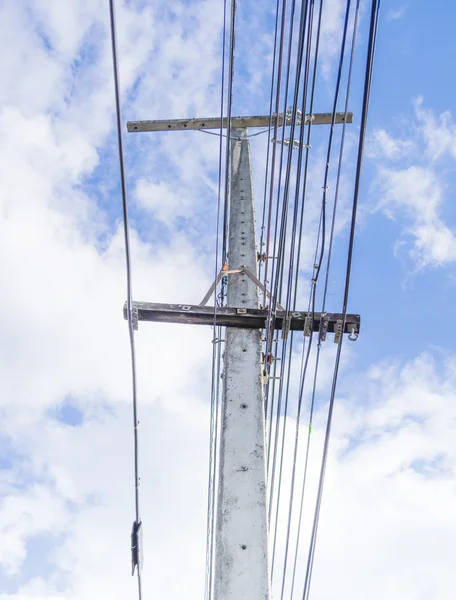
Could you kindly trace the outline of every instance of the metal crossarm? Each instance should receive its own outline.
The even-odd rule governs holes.
[[[188,130],[214,130],[228,127],[228,118],[214,117],[216,118],[199,118],[156,120],[148,120],[127,122],[127,128],[128,132],[142,132],[165,131]],[[243,128],[262,127],[268,128],[271,125],[275,125],[275,117],[271,118],[268,114],[258,116],[239,116],[231,118],[231,129]],[[318,124],[328,125],[332,123],[333,113],[317,113],[319,114],[306,115],[305,124],[320,125]],[[340,124],[345,122],[349,123],[353,123],[353,113],[336,113],[335,123]],[[277,118],[277,123],[280,128],[284,125],[284,118],[281,113]],[[291,123],[291,116],[287,115],[285,121],[286,126]]]
[[[145,302],[134,302],[133,307],[137,313],[139,321],[201,325],[214,325],[214,308],[209,306],[153,303]],[[236,328],[253,329],[265,329],[268,310],[261,309],[226,307],[218,307],[215,315],[216,325]],[[305,331],[306,321],[312,323],[312,331],[316,332],[320,331],[320,325],[323,319],[323,326],[325,333],[339,333],[342,321],[342,314],[336,313],[311,313],[300,311],[293,311],[288,313],[290,331]],[[360,328],[360,314],[348,314],[346,318],[344,333],[359,334]],[[276,314],[275,325],[277,330],[281,330],[287,318],[287,312],[279,309]],[[127,309],[124,305],[124,317],[127,318]]]

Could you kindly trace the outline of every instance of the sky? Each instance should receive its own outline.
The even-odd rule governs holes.
[[[130,572],[130,533],[134,515],[133,444],[128,330],[122,315],[126,286],[107,0],[3,1],[0,8],[4,44],[0,64],[0,288],[0,600],[70,600],[135,598],[136,583]],[[314,600],[329,598],[412,600],[453,598],[456,539],[456,357],[453,310],[456,287],[456,212],[453,194],[456,160],[455,87],[451,76],[456,50],[453,39],[454,8],[448,1],[432,11],[424,0],[382,2],[354,256],[349,310],[362,315],[362,333],[356,344],[346,344],[339,383],[311,595]],[[204,587],[205,535],[212,330],[150,323],[141,325],[136,337],[140,431],[141,510],[144,526],[144,597],[201,599]],[[131,226],[134,299],[158,302],[199,303],[213,278],[217,192],[218,138],[198,133],[127,134],[124,130]],[[219,113],[222,12],[221,0],[117,1],[122,121],[214,115]],[[233,110],[238,114],[268,113],[275,2],[239,1]],[[330,111],[343,11],[342,0],[326,0],[318,111]],[[346,156],[353,158],[361,111],[361,85],[367,38],[367,6],[363,6],[351,109],[356,114]],[[336,256],[330,290],[336,308],[343,284],[348,220],[341,217],[335,244]],[[335,348],[328,342],[321,379],[322,401],[316,417],[312,469],[317,469],[325,414],[325,392]],[[264,178],[265,139],[252,138],[253,174],[258,203]],[[316,140],[313,187],[320,190],[323,150]],[[349,164],[342,208],[350,201]]]

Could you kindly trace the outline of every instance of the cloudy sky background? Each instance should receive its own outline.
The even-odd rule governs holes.
[[[0,191],[0,341],[0,600],[70,600],[135,598],[136,582],[130,575],[129,533],[134,516],[131,392],[127,327],[121,315],[126,292],[107,4],[105,0],[4,1],[0,8],[4,44],[0,64],[0,152],[2,168]],[[342,593],[349,599],[453,599],[456,540],[456,363],[453,314],[456,280],[456,213],[453,195],[456,153],[455,92],[449,69],[455,60],[451,9],[430,11],[427,2],[384,2],[378,44],[349,310],[363,315],[362,336],[344,352],[312,589],[315,600]],[[211,329],[144,324],[136,337],[139,380],[141,500],[145,544],[144,597],[201,599],[203,591],[211,344]],[[218,138],[196,133],[125,135],[132,225],[134,295],[137,300],[197,303],[206,291],[213,273]],[[214,115],[219,112],[222,3],[214,0],[161,2],[132,0],[118,3],[119,50],[124,120]],[[274,2],[239,2],[235,102],[235,113],[267,113]],[[318,111],[330,110],[342,15],[340,0],[327,1]],[[342,289],[346,233],[342,218],[331,291],[335,306]],[[259,137],[252,143],[256,190],[261,189],[266,142]],[[364,12],[354,81],[360,83],[367,37],[367,18]],[[317,468],[324,406],[315,426],[313,469]],[[359,126],[361,89],[353,91],[354,130]],[[330,366],[333,350],[329,344],[325,356]]]

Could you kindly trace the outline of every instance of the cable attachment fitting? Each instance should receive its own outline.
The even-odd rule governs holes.
[[[134,305],[133,304],[131,311],[131,319],[133,330],[137,331],[139,326],[139,322],[138,307]]]
[[[328,333],[329,320],[326,313],[322,313],[321,316],[321,320],[319,338],[320,342],[322,342],[326,341],[327,331]]]
[[[351,332],[348,336],[348,339],[351,341],[357,341],[359,337],[359,333],[356,333],[354,327],[351,328]]]
[[[309,338],[312,334],[313,328],[313,318],[311,314],[308,314],[306,317],[304,327],[304,336]]]
[[[286,110],[286,124],[288,125],[292,123],[293,114],[295,113],[295,124],[297,125],[301,125],[302,121],[302,111],[298,108],[295,109],[292,105]]]
[[[291,138],[285,138],[282,140],[278,140],[274,137],[271,141],[272,143],[276,143],[280,144],[281,143],[286,147],[290,148],[290,147],[295,150],[302,148],[305,148],[310,149],[312,145],[305,144],[301,144],[299,140],[294,139],[294,140],[289,139]]]
[[[131,550],[132,572],[132,577],[135,572],[135,567],[139,573],[142,569],[143,556],[142,555],[142,522],[134,521],[132,528],[131,539]]]
[[[343,320],[337,320],[336,322],[334,331],[335,335],[334,339],[334,343],[338,344],[341,342],[343,331]]]
[[[258,263],[259,262],[266,262],[267,258],[267,257],[266,253],[259,253],[258,251],[257,256]]]
[[[282,329],[282,339],[288,339],[289,331],[290,333],[292,315],[288,313],[287,313],[283,320]]]
[[[272,365],[274,361],[278,361],[281,360],[281,359],[272,355],[272,353],[268,353],[267,362],[270,365]],[[261,354],[261,363],[264,364],[265,364],[265,354],[263,351]]]

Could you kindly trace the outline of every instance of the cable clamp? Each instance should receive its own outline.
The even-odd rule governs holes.
[[[282,339],[286,340],[288,337],[291,325],[291,321],[292,315],[288,312],[284,318],[283,317],[282,330]]]
[[[142,522],[133,521],[131,537],[131,550],[132,572],[133,577],[136,568],[139,574],[142,569],[143,558],[142,551]]]
[[[357,341],[359,337],[359,332],[358,334],[355,330],[355,327],[352,326],[351,328],[351,332],[348,336],[348,339],[351,341]]]
[[[302,113],[301,109],[290,106],[286,111],[285,119],[286,125],[288,125],[292,123],[293,114],[295,113],[295,124],[297,125],[301,125],[302,121]]]
[[[327,331],[328,331],[329,321],[327,315],[327,313],[322,313],[321,315],[320,330],[319,337],[319,341],[322,342],[326,341]]]
[[[313,319],[312,314],[308,314],[306,317],[304,327],[304,336],[309,338],[312,334],[313,328]]]
[[[335,326],[334,334],[335,333],[334,343],[339,344],[342,338],[343,330],[343,320],[337,320]]]
[[[139,327],[139,319],[138,308],[134,303],[131,310],[131,319],[133,330],[137,331]]]

